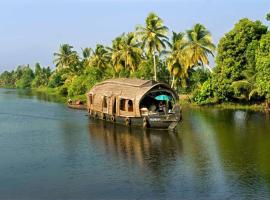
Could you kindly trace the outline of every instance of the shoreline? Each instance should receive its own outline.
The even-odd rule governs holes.
[[[179,97],[180,97],[179,103],[182,107],[189,108],[215,108],[227,110],[248,110],[253,111],[266,112],[265,106],[264,103],[258,104],[244,104],[229,102],[225,102],[217,104],[209,104],[199,105],[192,102],[190,102],[188,95],[181,95],[180,93]],[[70,98],[74,101],[80,99],[84,104],[85,106],[86,102],[86,94],[82,95],[74,96],[70,97],[61,95],[57,89],[58,88],[29,88],[29,92],[30,91],[34,93],[40,93],[45,94],[49,96],[53,96],[57,98],[57,102],[65,104],[67,104],[67,100]],[[7,89],[13,89],[20,90],[20,89],[9,87],[0,87],[0,88]]]
[[[212,104],[205,104],[201,105],[191,102],[189,95],[181,95],[181,94],[179,95],[180,99],[179,102],[181,106],[185,107],[200,108],[216,108],[230,110],[244,110],[257,111],[264,112],[266,111],[264,103],[256,104],[244,104],[231,102],[227,102]]]

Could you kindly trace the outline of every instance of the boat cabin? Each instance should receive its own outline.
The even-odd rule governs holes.
[[[120,78],[118,79],[113,79],[107,80],[96,85],[87,93],[87,104],[88,112],[98,118],[105,118],[115,120],[119,118],[129,119],[129,123],[132,118],[142,118],[152,116],[162,116],[160,115],[168,116],[169,114],[173,114],[174,107],[178,101],[178,97],[177,93],[173,90],[166,84],[162,83],[158,83],[154,81],[150,80],[131,79],[125,78]]]

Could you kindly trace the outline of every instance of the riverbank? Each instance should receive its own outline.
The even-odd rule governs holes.
[[[193,102],[192,101],[190,95],[184,94],[180,94],[179,97],[179,103],[182,107],[203,108],[217,108],[221,109],[240,110],[246,110],[261,111],[265,111],[265,105],[264,103],[256,104],[243,104],[231,102],[225,102],[217,104],[208,104],[200,105]],[[68,99],[72,99],[72,101],[81,100],[85,105],[87,100],[85,94],[83,95],[79,95],[68,97],[70,96],[65,96],[61,95],[59,89],[57,88],[50,88],[43,87],[39,88],[32,88],[28,90],[32,92],[35,94],[46,94],[46,95],[54,97],[53,100],[62,103],[66,104],[68,100]],[[15,89],[17,88],[7,87],[0,87],[0,88],[11,89]]]
[[[187,107],[191,107],[206,108],[210,107],[222,109],[241,110],[246,110],[261,111],[265,111],[265,103],[251,104],[244,104],[231,102],[227,102],[212,104],[204,104],[202,105],[192,102],[190,95],[184,94],[183,95],[179,95],[179,102],[182,106]]]
[[[214,107],[212,108],[226,109],[237,110],[235,109],[242,110],[265,111],[265,105],[264,103],[256,104],[244,104],[229,102],[225,102],[217,104],[209,104],[199,105],[191,101],[190,95],[183,94],[179,94],[179,104],[184,107],[190,107],[205,108]],[[55,96],[56,97],[58,102],[64,103],[68,103],[67,102],[69,98],[73,100],[73,101],[80,100],[85,104],[86,104],[86,95],[80,95],[72,96],[70,97],[61,95],[57,89],[58,88],[33,88],[30,90],[36,93],[43,93],[47,95]]]
[[[81,100],[85,105],[86,103],[86,97],[85,93],[84,95],[78,95],[70,97],[66,96],[61,95],[58,89],[56,88],[47,88],[43,87],[45,88],[32,88],[31,90],[34,92],[41,93],[45,93],[49,95],[53,95],[59,97],[60,101],[63,103],[67,103],[68,99],[70,98],[74,101],[77,100]]]

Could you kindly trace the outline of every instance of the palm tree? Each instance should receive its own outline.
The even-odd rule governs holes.
[[[167,64],[168,70],[172,76],[173,78],[171,85],[172,88],[176,87],[175,86],[175,79],[178,78],[185,78],[187,77],[188,63],[188,59],[187,61],[188,56],[185,53],[184,49],[187,43],[184,37],[184,33],[177,33],[173,32],[172,40],[172,44],[170,45],[171,49],[169,52],[169,55],[167,59]]]
[[[269,12],[266,16],[266,20],[269,21],[270,21],[270,14]]]
[[[110,66],[110,57],[108,52],[104,46],[99,44],[97,44],[95,50],[92,50],[92,54],[89,61],[90,66],[96,67],[103,70]]]
[[[108,47],[109,54],[111,58],[112,66],[113,66],[116,73],[119,73],[124,66],[125,65],[123,61],[122,59],[121,61],[121,45],[123,34],[122,35],[116,38],[112,41],[112,48],[110,48]]]
[[[60,45],[59,52],[60,53],[54,53],[54,56],[55,58],[53,62],[56,64],[56,67],[58,70],[65,69],[69,68],[77,64],[78,62],[78,56],[76,51],[72,50],[74,48],[68,44],[62,44],[64,45]]]
[[[89,67],[90,65],[91,52],[92,52],[91,48],[88,48],[89,47],[80,50],[82,50],[82,59],[80,65],[81,63],[81,68],[79,68],[83,70]]]
[[[256,86],[256,71],[253,69],[247,69],[243,71],[242,70],[241,76],[244,78],[241,80],[237,80],[232,82],[231,84],[231,88],[233,89],[236,96],[236,98],[242,99],[249,100],[253,97],[259,94],[259,91],[257,87]]]
[[[190,59],[189,67],[200,66],[206,66],[212,73],[212,69],[209,66],[208,54],[214,56],[213,51],[214,53],[215,47],[215,46],[212,41],[212,38],[210,33],[203,25],[199,24],[195,24],[193,28],[191,29],[186,31],[187,37],[188,42],[185,48],[186,53],[189,55],[189,61]]]
[[[82,51],[83,59],[86,60],[89,58],[90,58],[91,54],[91,48],[87,48],[89,47],[82,49]]]
[[[154,64],[154,79],[156,82],[157,78],[156,59],[156,52],[160,53],[162,50],[166,48],[166,44],[168,44],[168,39],[167,37],[168,29],[167,27],[163,25],[163,20],[160,18],[154,13],[150,13],[146,19],[146,22],[145,27],[140,25],[136,28],[137,33],[141,40],[142,40],[143,48],[146,48],[146,52],[151,55],[152,55]]]
[[[117,39],[118,43],[117,44],[117,49],[114,53],[112,58],[113,62],[117,65],[117,64],[124,65],[124,67],[132,72],[132,73],[136,71],[137,67],[138,67],[141,60],[142,53],[142,49],[140,48],[141,44],[137,42],[137,40],[134,33],[129,33],[126,35],[123,34],[120,38],[120,40]]]

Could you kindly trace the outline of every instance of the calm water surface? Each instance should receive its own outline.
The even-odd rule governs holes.
[[[0,89],[0,199],[270,199],[270,117],[264,113],[213,109],[183,109],[184,121],[175,133],[170,133],[166,131],[146,131],[137,128],[132,129],[98,121],[89,120],[85,112],[67,109],[65,105],[54,102],[54,98],[39,94],[34,95],[21,91]]]

